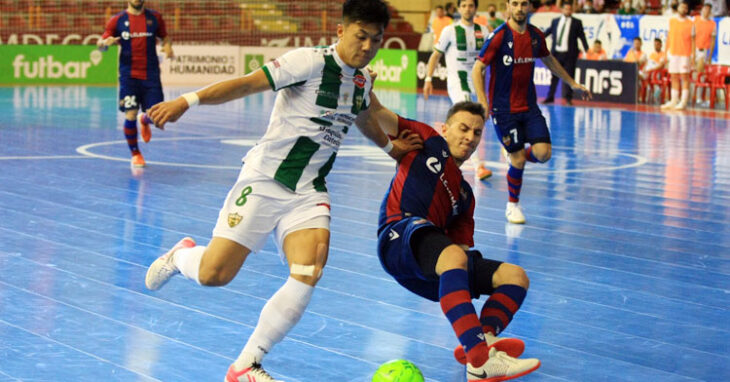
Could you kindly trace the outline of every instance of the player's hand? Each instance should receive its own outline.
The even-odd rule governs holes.
[[[111,36],[103,40],[103,45],[108,47],[109,46],[113,45],[118,44],[121,38],[119,37],[115,37]]]
[[[425,81],[424,84],[423,92],[424,98],[427,101],[430,95],[432,94],[433,90],[433,86],[431,81]]]
[[[411,133],[411,131],[406,129],[401,132],[396,139],[392,140],[393,148],[389,154],[393,158],[398,161],[406,154],[411,151],[421,149],[423,148],[423,141],[419,134]]]
[[[174,100],[159,103],[150,108],[146,115],[153,121],[155,126],[161,129],[164,129],[164,125],[168,122],[175,122],[180,118],[189,107],[187,102],[183,97],[179,97]]]
[[[592,95],[590,91],[584,86],[576,82],[574,87],[573,85],[572,89],[575,90],[580,91],[582,92],[581,96],[583,100],[590,100],[592,99]]]

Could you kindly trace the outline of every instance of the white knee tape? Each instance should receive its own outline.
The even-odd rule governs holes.
[[[313,265],[292,264],[290,268],[290,273],[293,275],[297,275],[308,276],[310,277],[314,275],[315,267],[314,265]]]

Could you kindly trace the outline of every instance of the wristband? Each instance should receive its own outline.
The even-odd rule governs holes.
[[[426,82],[432,82],[432,77],[430,76],[426,76],[424,80]]]
[[[392,141],[388,140],[387,144],[383,147],[380,148],[385,152],[389,154],[393,149],[394,146],[393,145]]]
[[[185,99],[189,107],[191,107],[199,104],[199,97],[196,92],[190,92],[188,93],[182,94],[181,97]]]

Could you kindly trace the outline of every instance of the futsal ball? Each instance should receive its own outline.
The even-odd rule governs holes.
[[[409,361],[400,359],[386,362],[379,367],[373,376],[372,382],[423,382],[424,378],[421,372],[416,365]]]

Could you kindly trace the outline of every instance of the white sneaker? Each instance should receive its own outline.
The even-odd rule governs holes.
[[[506,216],[508,222],[515,224],[525,224],[525,217],[518,203],[508,202],[506,208],[505,216]]]
[[[186,248],[191,248],[196,245],[195,241],[190,237],[186,237],[181,240],[167,252],[154,261],[149,267],[146,274],[145,283],[146,287],[150,290],[158,290],[173,276],[181,272],[179,270],[174,264],[172,255],[179,249]]]
[[[673,110],[682,110],[686,109],[687,103],[685,102],[680,102],[675,106],[674,106]]]
[[[672,100],[669,101],[659,107],[662,109],[671,109],[677,106],[677,102]]]
[[[489,348],[494,347],[496,350],[504,352],[513,357],[519,357],[524,351],[525,345],[523,341],[516,338],[502,337],[498,337],[491,333],[485,333],[485,340]],[[454,358],[461,364],[466,364],[467,362],[466,355],[461,345],[458,345],[454,350]]]
[[[257,363],[254,363],[249,366],[239,371],[235,371],[235,365],[231,364],[225,377],[224,382],[284,382],[282,381],[276,380],[262,368],[261,364]]]
[[[474,367],[469,363],[467,363],[467,381],[494,382],[509,380],[523,376],[532,372],[540,367],[540,362],[537,358],[521,359],[508,356],[505,352],[498,351],[493,346],[489,351],[489,359],[481,367]]]

